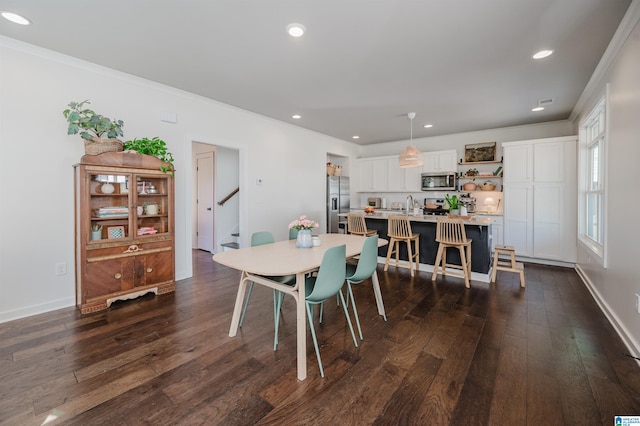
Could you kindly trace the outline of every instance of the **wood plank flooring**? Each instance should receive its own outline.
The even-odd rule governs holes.
[[[308,379],[300,383],[296,377],[295,305],[291,297],[284,300],[278,350],[273,352],[272,291],[256,285],[243,327],[233,339],[228,333],[240,273],[212,262],[210,253],[194,251],[194,278],[178,282],[175,294],[145,297],[116,304],[108,311],[82,317],[76,309],[70,308],[0,324],[0,425],[193,425],[565,425],[611,425],[615,415],[640,415],[640,369],[572,269],[526,264],[526,289],[520,289],[517,274],[499,272],[496,284],[473,282],[468,290],[460,278],[440,276],[434,285],[425,271],[411,279],[407,269],[378,270],[388,321],[378,315],[370,281],[353,287],[365,339],[355,349],[341,308],[332,303],[325,304],[324,323],[316,325],[326,377],[321,379],[309,333],[307,352]]]

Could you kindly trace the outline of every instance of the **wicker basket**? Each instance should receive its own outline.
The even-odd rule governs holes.
[[[489,183],[485,183],[481,185],[480,186],[481,190],[484,191],[493,191],[496,187],[496,185],[494,184]]]
[[[119,152],[123,151],[124,143],[120,140],[116,138],[104,139],[106,138],[98,138],[94,137],[92,141],[84,140],[85,154],[90,155],[98,155],[107,152]]]

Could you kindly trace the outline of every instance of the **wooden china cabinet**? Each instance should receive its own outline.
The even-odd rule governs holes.
[[[110,152],[97,155],[84,155],[79,164],[74,165],[75,183],[75,241],[76,263],[76,303],[83,314],[99,311],[108,308],[113,301],[131,299],[153,291],[156,295],[175,291],[174,180],[171,175],[159,169],[167,165],[155,157],[136,153]]]

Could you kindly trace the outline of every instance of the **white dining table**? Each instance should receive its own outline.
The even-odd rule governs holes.
[[[214,261],[242,272],[229,332],[230,337],[236,336],[248,282],[252,282],[281,291],[292,296],[296,301],[297,335],[297,371],[299,380],[303,380],[307,377],[306,358],[306,330],[305,275],[320,268],[325,251],[329,248],[344,244],[346,248],[346,257],[350,258],[360,254],[366,237],[347,234],[319,234],[321,245],[308,248],[298,248],[295,240],[289,240],[216,253],[212,257]],[[373,272],[372,281],[380,315],[384,314],[377,272]],[[294,286],[286,285],[268,279],[267,276],[282,276],[284,275],[296,275],[296,281]],[[388,244],[387,240],[378,239],[378,247]]]

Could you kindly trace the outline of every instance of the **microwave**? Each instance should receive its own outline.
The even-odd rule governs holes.
[[[457,176],[456,172],[434,172],[430,173],[421,173],[421,191],[452,191],[457,190]]]

